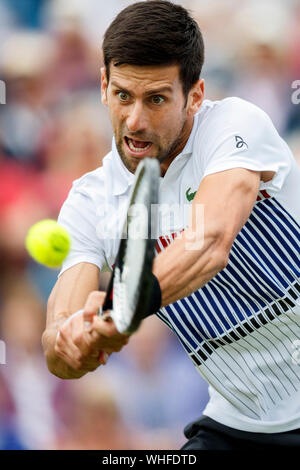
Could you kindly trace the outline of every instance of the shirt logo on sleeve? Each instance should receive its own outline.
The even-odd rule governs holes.
[[[236,148],[241,149],[239,148],[243,148],[245,145],[248,149],[248,144],[244,141],[242,137],[238,136],[235,136],[236,144]]]

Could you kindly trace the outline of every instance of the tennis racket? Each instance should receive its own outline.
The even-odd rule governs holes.
[[[151,206],[158,203],[158,196],[160,169],[157,159],[144,158],[139,164],[136,171],[127,214],[119,247],[107,293],[105,303],[98,313],[106,320],[112,319],[117,329],[121,333],[131,334],[137,329],[142,319],[148,316],[148,306],[151,301],[153,282],[152,268],[155,250],[156,237],[151,238],[151,233],[156,233],[156,217],[151,217]],[[110,309],[109,315],[104,313]]]

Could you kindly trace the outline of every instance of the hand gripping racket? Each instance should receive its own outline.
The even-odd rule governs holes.
[[[109,316],[105,315],[105,319],[112,318],[118,331],[129,334],[136,330],[143,318],[154,312],[149,307],[151,300],[155,279],[152,273],[156,236],[151,237],[151,233],[156,234],[156,217],[151,217],[151,209],[152,205],[158,204],[158,196],[160,169],[157,159],[144,158],[139,164],[136,171],[129,206],[121,240],[112,275],[107,291],[105,302],[98,315],[103,315],[105,311],[110,310]]]

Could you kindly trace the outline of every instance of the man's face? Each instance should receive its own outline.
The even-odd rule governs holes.
[[[192,127],[194,110],[193,106],[194,100],[190,99],[186,102],[179,76],[179,65],[157,67],[159,66],[139,66],[123,65],[116,67],[110,64],[110,76],[109,81],[107,85],[105,70],[102,71],[102,100],[108,107],[118,151],[121,158],[128,170],[134,173],[139,162],[145,157],[157,158],[161,162],[169,162],[167,166],[184,147]]]

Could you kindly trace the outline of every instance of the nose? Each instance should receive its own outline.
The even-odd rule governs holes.
[[[147,119],[146,112],[143,106],[143,103],[138,101],[134,101],[136,102],[130,107],[129,112],[127,119],[127,127],[130,132],[134,132],[141,131],[145,130],[147,127]]]

